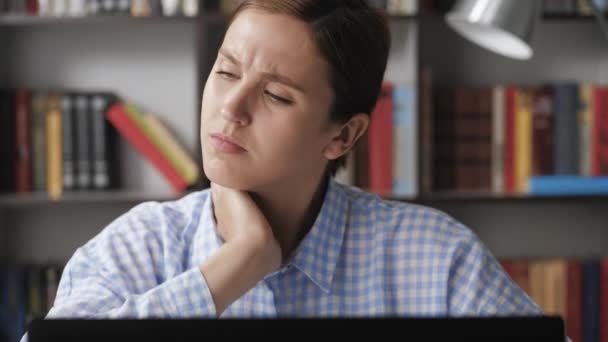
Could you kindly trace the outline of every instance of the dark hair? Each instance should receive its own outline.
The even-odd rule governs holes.
[[[230,23],[245,9],[255,9],[273,13],[290,15],[311,25],[316,44],[330,65],[329,81],[335,95],[330,110],[330,120],[337,123],[346,123],[355,113],[366,113],[371,115],[379,95],[386,67],[390,45],[390,32],[385,14],[373,8],[364,0],[246,0],[234,11]],[[346,162],[346,155],[328,163],[328,171],[333,176]]]

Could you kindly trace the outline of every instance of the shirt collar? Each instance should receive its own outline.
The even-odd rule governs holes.
[[[348,214],[349,204],[346,195],[334,180],[330,178],[327,189],[321,209],[317,218],[311,229],[302,241],[296,251],[291,264],[302,272],[321,289],[325,292],[329,294],[339,258],[344,236],[346,222],[346,218]]]

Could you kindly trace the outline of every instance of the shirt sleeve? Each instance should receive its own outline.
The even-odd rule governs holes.
[[[157,203],[150,203],[138,206],[114,221],[99,234],[75,252],[64,268],[53,307],[49,311],[47,318],[175,318],[216,316],[216,309],[205,278],[197,265],[186,269],[188,252],[190,248],[188,238],[184,238],[180,228],[192,223],[192,217],[183,217]]]
[[[497,261],[474,234],[470,233],[460,241],[454,252],[448,280],[448,302],[450,315],[461,316],[468,315],[481,316],[485,315],[508,316],[543,315],[542,310],[508,275]]]

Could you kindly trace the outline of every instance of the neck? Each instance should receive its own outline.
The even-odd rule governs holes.
[[[291,258],[292,254],[312,227],[321,209],[327,188],[328,178],[325,174],[319,179],[317,179],[307,184],[304,183],[294,186],[293,183],[286,186],[275,186],[268,191],[258,192],[251,193],[253,199],[269,222],[273,230],[275,236],[281,247],[284,262]]]

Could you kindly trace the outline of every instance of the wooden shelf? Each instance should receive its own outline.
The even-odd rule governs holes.
[[[22,26],[45,25],[84,24],[108,24],[131,23],[139,23],[186,22],[195,22],[197,18],[179,16],[173,17],[133,17],[125,15],[107,15],[76,17],[45,17],[21,15],[0,15],[0,26]],[[205,19],[214,20],[218,20],[217,15],[205,15]]]
[[[383,195],[382,197],[389,200],[404,201],[418,203],[443,202],[462,201],[481,202],[479,201],[492,202],[518,202],[522,203],[538,201],[604,201],[608,202],[608,194],[594,194],[584,195],[580,194],[574,195],[552,195],[532,196],[524,194],[511,194],[503,193],[503,194],[488,192],[463,192],[447,191],[445,192],[438,192],[429,194],[425,194],[415,197],[402,197],[387,195]]]
[[[0,195],[0,208],[26,208],[34,206],[43,206],[73,204],[121,204],[138,203],[146,201],[166,201],[175,200],[184,196],[188,193],[178,195],[174,194],[153,194],[135,191],[116,190],[118,191],[102,191],[70,192],[63,194],[61,198],[57,199],[51,199],[46,192],[25,194],[4,194]]]
[[[591,15],[587,16],[583,15],[561,14],[543,14],[542,16],[543,20],[553,21],[554,20],[580,21],[594,21],[596,20],[595,16]]]

